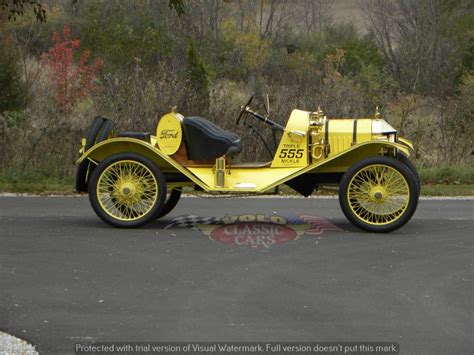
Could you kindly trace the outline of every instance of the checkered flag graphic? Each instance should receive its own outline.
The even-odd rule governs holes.
[[[319,235],[326,231],[343,231],[341,228],[335,225],[325,218],[315,216],[307,215],[301,215],[300,218],[306,223],[311,225],[312,227],[306,231],[306,234],[311,235]]]
[[[196,224],[203,224],[207,225],[222,224],[222,217],[202,217],[195,215],[187,215],[185,216],[180,216],[173,219],[169,224],[164,227],[165,230],[171,228],[180,228],[197,229]]]

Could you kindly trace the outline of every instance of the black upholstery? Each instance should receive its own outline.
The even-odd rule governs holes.
[[[138,139],[150,142],[151,133],[147,132],[119,132],[117,135],[117,137],[126,137]]]
[[[215,159],[224,155],[232,156],[241,152],[241,144],[240,137],[233,133],[224,130],[210,121],[200,117],[187,117],[183,119],[183,129],[188,159],[193,160],[208,160]]]

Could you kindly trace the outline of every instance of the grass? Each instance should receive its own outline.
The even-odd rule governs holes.
[[[28,179],[24,181],[15,179],[6,179],[0,176],[0,192],[20,193],[43,194],[70,194],[74,193],[74,181],[70,178],[61,179],[47,178],[39,178],[34,181]]]
[[[429,168],[420,168],[418,169],[420,176],[421,181],[423,185],[452,185],[450,184],[459,185],[465,185],[474,184],[474,167],[468,166],[455,165],[453,166],[444,166]]]
[[[474,196],[474,167],[466,166],[444,166],[432,168],[420,168],[419,172],[422,183],[422,188],[421,192],[422,196]],[[35,176],[29,173],[25,178],[15,177],[11,177],[0,176],[0,192],[41,194],[74,194],[74,178],[58,178]],[[337,194],[337,188],[322,188],[313,194],[323,196]],[[280,187],[280,195],[297,195],[297,193],[287,186],[284,185]]]
[[[422,185],[421,192],[421,196],[452,196],[450,197],[457,196],[474,196],[474,184],[466,185]]]

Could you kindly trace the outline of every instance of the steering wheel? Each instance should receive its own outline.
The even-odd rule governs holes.
[[[247,113],[247,109],[250,105],[252,102],[255,95],[254,93],[253,95],[251,95],[249,99],[245,105],[243,106],[241,106],[241,110],[237,120],[236,123],[236,125],[240,125],[239,124],[243,116]]]

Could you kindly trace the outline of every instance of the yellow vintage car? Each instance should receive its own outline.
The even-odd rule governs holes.
[[[211,194],[245,195],[267,193],[284,183],[307,198],[320,185],[339,184],[339,203],[345,215],[355,226],[370,232],[389,232],[399,228],[409,221],[416,209],[420,191],[418,174],[409,159],[413,147],[411,142],[398,136],[397,131],[376,113],[373,118],[327,118],[320,109],[310,112],[296,109],[292,111],[285,127],[271,120],[268,115],[259,114],[251,108],[253,96],[241,108],[236,124],[245,119],[261,121],[281,137],[275,146],[272,160],[266,162],[244,163],[233,162],[242,149],[241,141],[238,135],[224,130],[213,123],[201,117],[185,117],[174,110],[159,119],[155,134],[138,132],[116,132],[113,121],[97,116],[87,135],[82,141],[76,179],[76,190],[88,193],[93,209],[102,220],[115,227],[138,227],[165,215],[176,206],[184,186]]]

